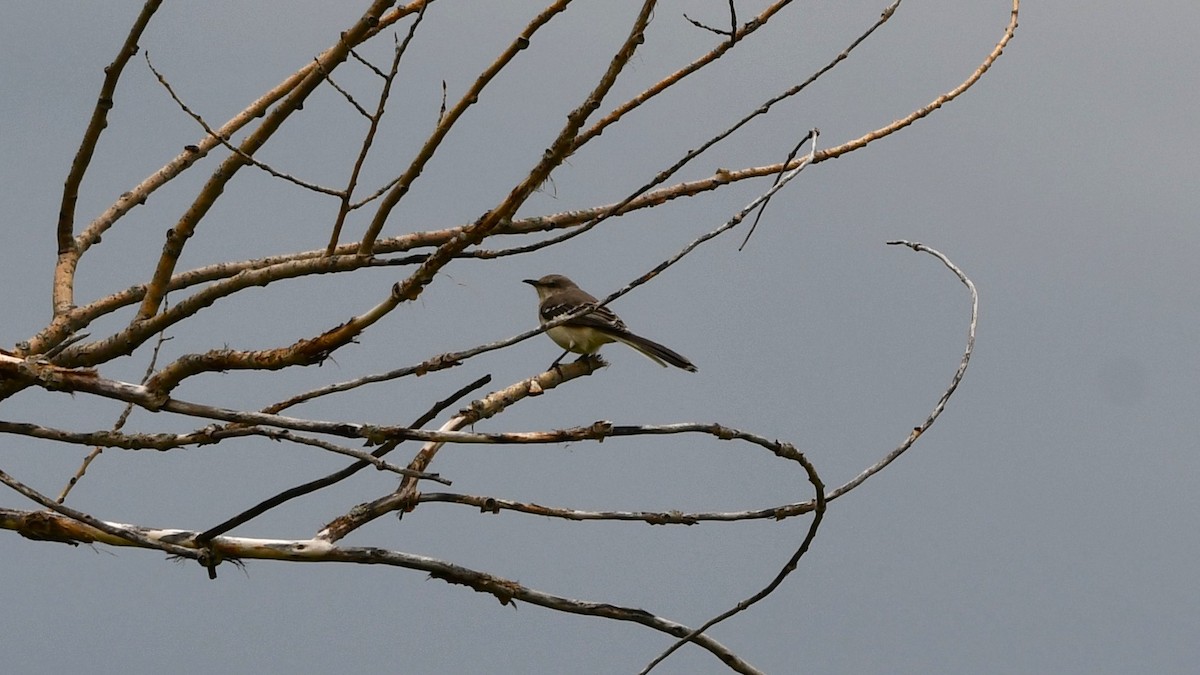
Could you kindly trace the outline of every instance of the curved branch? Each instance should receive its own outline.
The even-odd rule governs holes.
[[[892,134],[927,116],[945,104],[955,99],[977,82],[999,57],[1014,34],[1018,24],[1019,0],[1013,0],[1009,21],[1000,39],[989,54],[970,76],[955,88],[936,98],[927,105],[912,112],[908,115],[859,138],[826,150],[818,154],[817,162],[833,159],[863,147],[870,142]]]
[[[828,494],[827,499],[832,500],[848,492],[864,482],[868,478],[880,471],[906,451],[921,435],[931,427],[940,415],[966,373],[974,348],[978,318],[978,294],[974,283],[951,261],[941,252],[919,243],[901,240],[888,242],[889,245],[900,245],[908,247],[917,252],[924,252],[933,256],[958,277],[959,281],[969,290],[971,301],[971,309],[965,350],[949,386],[943,393],[926,419],[913,429],[906,440],[877,463],[866,469],[857,476]]]
[[[974,348],[978,318],[978,293],[971,279],[941,252],[919,243],[900,240],[888,242],[888,244],[906,246],[915,251],[927,253],[935,257],[957,277],[970,293],[971,309],[967,332],[967,339],[963,354],[949,385],[942,394],[925,420],[911,430],[906,439],[881,459],[844,484],[825,494],[826,501],[832,501],[854,489],[887,466],[910,448],[938,419],[966,373]],[[787,505],[779,510],[782,518],[813,510],[816,502]]]
[[[321,194],[338,197],[344,197],[343,192],[306,181],[275,169],[269,165],[256,159],[231,143],[210,126],[202,116],[194,111],[182,100],[164,75],[155,68],[147,51],[145,58],[148,68],[168,94],[184,113],[193,119],[210,137],[215,139],[222,147],[234,154],[240,155],[245,162],[276,178],[292,183],[297,186]]]
[[[824,497],[824,486],[813,465],[800,453],[796,452],[797,460],[802,464],[815,491],[815,502],[814,517],[803,540],[774,578],[755,594],[739,602],[733,607],[714,617],[681,638],[650,662],[640,673],[647,673],[689,641],[693,641],[714,625],[748,609],[773,593],[797,567],[800,558],[808,551],[822,521],[826,508],[826,501]]]

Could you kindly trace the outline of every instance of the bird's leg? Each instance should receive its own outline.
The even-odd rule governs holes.
[[[569,349],[564,351],[558,358],[557,357],[547,369],[548,370],[552,369],[556,371],[560,378],[564,376],[559,366],[562,359],[570,353]]]

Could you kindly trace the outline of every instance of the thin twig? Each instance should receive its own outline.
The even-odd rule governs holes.
[[[978,318],[978,294],[974,283],[951,261],[942,253],[921,243],[899,240],[887,242],[888,245],[905,246],[915,251],[928,253],[936,258],[955,275],[968,290],[970,295],[971,308],[965,349],[949,386],[943,393],[928,416],[910,432],[908,438],[879,461],[866,469],[857,476],[828,494],[827,499],[832,500],[841,496],[853,489],[884,468],[911,447],[920,436],[930,428],[944,410],[946,405],[966,373],[974,348]]]
[[[311,183],[275,169],[269,165],[256,159],[238,147],[232,144],[215,130],[197,113],[184,103],[164,76],[154,66],[150,58],[149,52],[145,52],[144,57],[148,67],[178,106],[200,126],[207,133],[229,151],[242,157],[245,162],[267,173],[272,176],[286,181],[308,190],[327,195],[342,197],[343,193],[337,190]]]
[[[375,112],[368,115],[369,125],[360,147],[359,153],[352,168],[346,187],[341,196],[338,212],[325,253],[326,257],[334,255],[340,235],[351,206],[351,199],[385,111],[391,88],[397,75],[400,62],[424,17],[425,6],[422,6],[402,43],[394,36],[395,43],[393,57],[389,71],[386,75],[375,69],[384,79],[384,84],[379,95]]]
[[[352,94],[339,85],[332,77],[332,75],[324,71],[317,59],[314,59],[314,66],[317,71],[320,72],[328,84],[337,92],[364,118],[370,119],[371,115],[357,101]],[[360,61],[362,61],[353,50],[349,52],[353,55]]]
[[[66,498],[75,485],[82,479],[90,465],[104,450],[104,446],[96,445],[84,459],[77,471],[69,480],[57,498],[58,503],[64,503]],[[163,344],[171,338],[166,337],[165,332],[160,332],[159,337],[155,344],[149,361],[140,382],[144,385],[153,372]],[[134,407],[133,403],[127,403],[112,428],[112,432],[119,432],[125,425]]]
[[[437,122],[440,124],[444,118],[446,113],[447,91],[447,83],[444,78],[441,82],[442,93]]]
[[[844,495],[862,484],[869,478],[878,473],[914,445],[917,440],[935,423],[964,377],[974,349],[978,319],[978,294],[974,283],[952,262],[945,255],[934,249],[919,243],[898,240],[886,242],[890,245],[906,246],[916,251],[933,255],[957,277],[969,291],[971,307],[967,331],[967,338],[962,357],[948,387],[942,394],[925,420],[913,428],[902,442],[881,459],[844,484],[826,493],[825,500],[832,501]],[[781,507],[780,512],[789,516],[812,510],[816,502],[806,502]]]
[[[770,188],[749,203],[722,225],[690,242],[672,257],[668,258],[622,288],[605,297],[599,304],[604,306],[650,280],[676,263],[704,243],[717,237],[741,223],[747,215],[769,200],[773,195],[784,187],[811,163],[815,155],[816,129],[809,134],[814,144],[814,152],[798,162],[796,167],[781,175]]]
[[[813,141],[813,146],[810,153],[809,162],[811,164],[816,151],[816,140],[819,135],[819,129],[814,128],[808,132],[804,138],[791,149],[784,160],[781,165],[781,171],[776,178],[776,183],[782,176],[782,168],[788,166],[798,153],[803,145],[811,138]],[[741,244],[738,248],[739,252],[743,251],[749,239],[755,231],[769,200],[763,202],[757,211],[755,218]]]
[[[368,60],[360,55],[355,49],[351,48],[350,51],[350,55],[361,64],[366,67],[379,77],[386,80],[387,76],[376,66]],[[425,8],[423,5],[418,12],[423,13]]]
[[[279,493],[205,531],[198,536],[197,541],[208,541],[288,501],[333,485],[353,475],[370,464],[361,460],[338,471],[323,477],[297,486]],[[436,403],[413,423],[414,429],[425,426],[444,410],[473,391],[489,383],[492,379],[490,375],[480,378],[456,391],[448,397]],[[381,458],[397,447],[401,440],[388,441],[371,453],[373,458]],[[424,472],[417,471],[417,478]]]

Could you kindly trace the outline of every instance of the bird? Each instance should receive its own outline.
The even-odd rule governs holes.
[[[671,365],[689,372],[697,372],[697,368],[690,360],[665,346],[631,332],[620,318],[607,307],[596,307],[593,311],[547,330],[547,335],[566,351],[553,363],[552,368],[569,352],[586,355],[595,354],[605,343],[622,342],[664,367]],[[544,324],[564,315],[573,313],[588,305],[595,305],[599,302],[595,297],[578,287],[571,279],[559,274],[549,274],[537,279],[526,279],[522,282],[531,285],[537,293],[539,300],[538,314],[540,323]]]

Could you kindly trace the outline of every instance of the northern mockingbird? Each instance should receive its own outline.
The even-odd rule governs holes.
[[[580,354],[594,354],[602,345],[613,342],[623,342],[665,368],[668,364],[695,373],[698,369],[685,357],[662,345],[630,332],[622,320],[606,307],[598,307],[591,312],[545,331],[555,343],[567,351]],[[543,324],[561,316],[575,312],[587,305],[599,303],[595,297],[584,291],[568,278],[557,274],[550,274],[535,280],[527,279],[522,281],[533,286],[539,297],[539,320]],[[556,366],[566,352],[555,361]]]

